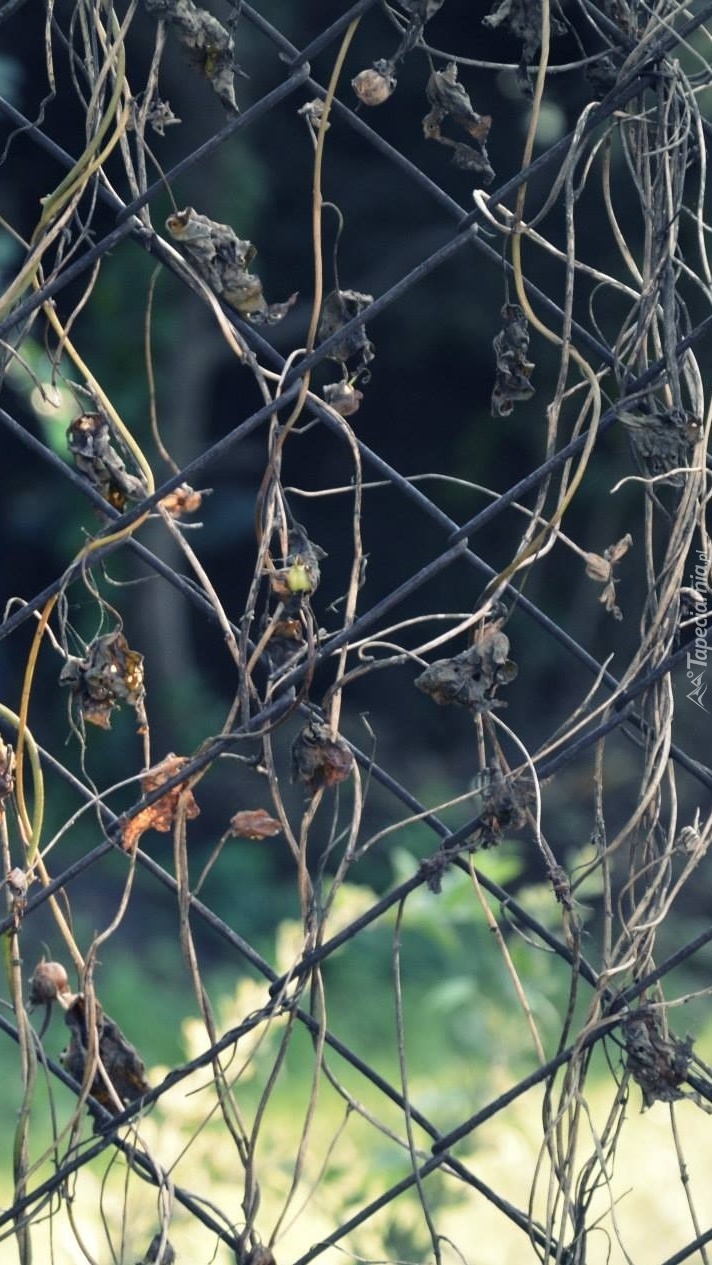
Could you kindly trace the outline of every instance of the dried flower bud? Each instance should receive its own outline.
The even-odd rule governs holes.
[[[14,867],[7,875],[7,885],[9,893],[14,901],[24,902],[27,895],[28,881],[27,876],[23,870],[18,867]]]
[[[372,68],[361,71],[352,81],[352,86],[361,103],[370,107],[375,107],[385,102],[393,93],[396,87],[396,78],[391,64],[384,60],[376,61]]]
[[[29,1001],[31,1006],[47,1004],[56,1000],[61,996],[70,992],[67,973],[64,967],[57,962],[43,960],[36,967],[30,979]]]
[[[347,382],[340,381],[335,383],[326,384],[323,389],[324,399],[335,410],[344,417],[350,416],[357,412],[363,398],[363,393]]]

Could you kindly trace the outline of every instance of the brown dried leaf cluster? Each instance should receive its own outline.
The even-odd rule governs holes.
[[[185,782],[179,782],[153,803],[142,809],[134,816],[123,823],[121,832],[123,848],[127,851],[133,850],[144,833],[151,828],[164,834],[171,830],[175,822],[180,798],[184,796],[184,809],[186,818],[193,819],[199,815],[200,810],[190,789],[186,789]],[[147,794],[155,790],[177,774],[187,762],[187,758],[168,753],[164,760],[147,772],[141,780],[142,792]]]
[[[256,255],[256,247],[249,241],[239,239],[231,227],[217,222],[187,206],[185,210],[170,215],[166,221],[167,230],[179,244],[197,271],[217,296],[221,298],[254,323],[274,323],[282,319],[297,299],[296,293],[283,303],[268,305],[265,299],[259,276],[249,271],[249,266]]]
[[[509,684],[516,676],[518,671],[516,664],[508,658],[509,640],[496,623],[484,628],[472,646],[454,658],[439,660],[428,667],[414,682],[417,687],[440,705],[456,704],[476,714],[507,705],[495,697],[499,685]]]
[[[300,780],[312,795],[319,790],[339,783],[347,779],[353,769],[353,755],[349,747],[338,735],[334,735],[327,724],[313,720],[297,735],[292,747],[292,766],[293,780]]]
[[[141,732],[146,724],[143,655],[130,649],[122,631],[118,628],[112,632],[96,638],[89,644],[85,658],[69,656],[59,676],[60,684],[69,685],[72,691],[72,703],[81,721],[91,723],[108,730],[111,726],[111,712],[125,702],[135,709]]]

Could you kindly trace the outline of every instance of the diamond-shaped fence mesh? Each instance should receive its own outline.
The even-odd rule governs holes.
[[[503,0],[489,11],[443,0],[200,8],[191,0],[29,6],[3,3],[2,420],[6,556],[0,647],[0,842],[3,860],[1,1260],[81,1261],[468,1261],[704,1261],[712,1235],[708,1130],[712,1076],[704,1061],[711,931],[704,892],[712,819],[707,697],[709,345],[712,305],[706,205],[710,4]]]

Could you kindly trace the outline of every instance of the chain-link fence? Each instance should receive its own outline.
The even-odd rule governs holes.
[[[123,8],[80,2],[48,8],[32,38],[44,72],[32,119],[3,97],[7,190],[23,188],[23,163],[39,171],[44,197],[34,222],[7,192],[3,256],[9,276],[0,312],[5,377],[3,499],[14,507],[18,466],[38,497],[15,530],[3,625],[2,760],[5,991],[0,1028],[11,1055],[0,1214],[1,1259],[97,1260],[293,1262],[341,1259],[704,1261],[711,1236],[705,1137],[711,1075],[675,1017],[685,1001],[703,1038],[710,920],[701,891],[712,827],[706,696],[708,587],[706,341],[712,321],[706,190],[709,5],[513,1],[461,16],[457,48],[440,48],[444,0],[361,1],[342,11],[237,3],[220,18],[188,0],[134,0]],[[489,335],[472,362],[486,365],[488,484],[466,462],[414,475],[407,443],[362,439],[377,375],[397,407],[408,350],[377,334],[389,311],[422,349],[431,326],[468,327],[479,289],[435,309],[429,281],[468,269],[501,297],[476,318]],[[269,244],[243,239],[208,181],[200,205],[180,207],[172,191],[238,143],[244,171],[259,153],[285,226],[301,242],[299,298],[269,275]],[[185,1025],[182,1059],[148,1074],[141,1051],[162,1010],[155,988],[136,984],[112,1018],[103,1008],[102,965],[131,943],[147,954],[169,925],[199,1017]],[[201,358],[229,365],[228,423],[176,462],[168,399],[190,392],[191,338],[176,351],[163,337],[171,306],[186,302]],[[250,864],[235,878],[234,850],[281,848],[285,918],[255,899],[248,936],[221,898],[234,883],[236,908],[250,906]],[[410,403],[412,428],[439,433],[470,392],[470,370],[433,359],[430,394]],[[478,110],[477,85],[499,82],[525,132],[510,125],[508,178],[492,169],[497,120]],[[147,254],[134,312],[109,309],[102,284]],[[421,958],[455,942],[470,963],[421,994]],[[234,530],[247,560],[239,611],[213,545]],[[179,611],[205,638],[189,682],[168,627]],[[34,591],[32,549],[38,534],[63,557],[56,579]],[[163,91],[167,64],[202,105],[181,123]],[[179,703],[166,724],[143,661],[153,653]],[[442,803],[424,774],[439,743],[453,766]],[[210,999],[211,955],[239,981],[230,1003]],[[219,674],[230,703],[201,715],[201,682]],[[7,0],[0,10],[9,58],[26,8]],[[67,153],[52,124],[74,111],[77,146]],[[119,374],[139,381],[146,407],[111,387]],[[475,198],[464,206],[444,190],[452,169]],[[568,132],[557,104],[570,91],[582,103]],[[156,154],[169,131],[181,157],[164,171]],[[77,493],[94,508],[78,544]],[[233,474],[242,460],[243,516],[238,525]],[[300,186],[282,147],[299,146]],[[124,336],[142,354],[128,364],[117,345]],[[380,292],[367,292],[381,245]],[[602,516],[626,528],[601,539]],[[312,30],[300,49],[282,32]],[[462,1071],[476,1047],[478,1076]]]

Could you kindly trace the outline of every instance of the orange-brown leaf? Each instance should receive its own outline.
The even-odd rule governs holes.
[[[165,833],[171,829],[175,821],[180,797],[184,797],[184,806],[185,816],[191,819],[196,817],[200,811],[191,790],[185,788],[185,783],[181,782],[174,786],[156,801],[140,811],[122,826],[122,843],[125,850],[129,851],[134,848],[145,831],[152,829]],[[157,789],[176,774],[187,763],[187,759],[170,753],[162,762],[147,772],[141,780],[142,791],[146,794]]]
[[[254,839],[263,839],[275,836],[282,831],[281,823],[272,817],[263,809],[238,811],[230,820],[230,834],[235,837]]]

